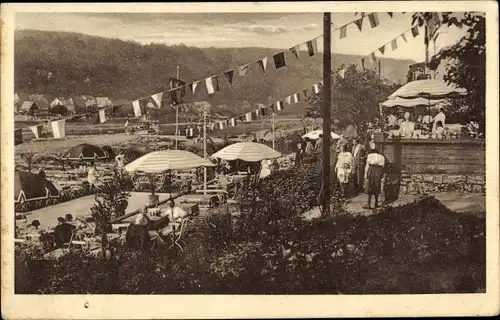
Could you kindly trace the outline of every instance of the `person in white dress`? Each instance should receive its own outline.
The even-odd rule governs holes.
[[[352,177],[354,170],[355,166],[354,159],[351,152],[348,151],[349,147],[346,143],[342,148],[342,152],[338,154],[335,170],[337,175],[338,182],[341,188],[343,196],[347,195],[346,194],[346,190]]]
[[[446,118],[446,116],[444,113],[444,108],[440,108],[440,112],[432,119],[433,123],[432,131],[435,131],[437,126],[437,123],[440,122],[444,130],[445,126]]]
[[[124,166],[124,155],[121,153],[119,154],[115,157],[116,164],[118,169],[122,169]]]
[[[404,138],[411,138],[413,134],[415,126],[415,123],[409,120],[410,118],[410,114],[411,113],[407,112],[404,115],[404,121],[400,123],[399,134]]]
[[[89,169],[88,167],[87,181],[89,182],[90,186],[91,187],[95,187],[98,180],[98,172],[94,162],[91,162]]]
[[[265,159],[261,161],[261,164],[260,179],[263,179],[269,176],[271,173],[270,164],[271,166],[271,160]]]

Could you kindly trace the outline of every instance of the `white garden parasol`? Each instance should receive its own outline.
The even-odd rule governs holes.
[[[278,152],[267,146],[263,144],[251,142],[238,142],[230,145],[220,150],[212,155],[213,158],[219,158],[227,161],[240,160],[251,162],[256,162],[261,161],[265,159],[273,159],[281,157],[281,153]]]
[[[211,167],[215,166],[212,162],[206,159],[202,158],[195,154],[184,150],[164,150],[160,151],[155,151],[147,154],[126,165],[124,169],[128,172],[160,173],[169,170],[174,170],[189,169],[201,167]]]

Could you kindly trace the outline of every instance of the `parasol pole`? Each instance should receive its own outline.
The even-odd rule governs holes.
[[[207,112],[208,111],[204,110],[203,115],[203,130],[204,158],[207,159],[207,146],[206,127],[206,122]],[[208,168],[204,167],[204,187],[203,192],[204,190],[204,196],[206,196],[207,190],[207,169]]]
[[[325,11],[323,21],[323,48],[323,80],[324,85],[323,108],[323,132],[330,133],[331,131],[331,83],[332,85],[331,65],[331,13]],[[330,148],[331,134],[325,134],[323,138],[324,140],[322,153],[323,153],[323,195],[322,203],[323,209],[322,216],[328,216],[330,212],[330,207],[329,203],[330,195]]]
[[[178,111],[179,107],[177,103],[176,108],[176,118],[175,135],[175,148],[177,151],[178,147]],[[177,64],[176,71],[176,78],[179,79],[180,75],[180,69],[178,65]],[[172,89],[174,88],[169,88]]]
[[[275,114],[273,111],[272,116],[272,148],[275,149]]]

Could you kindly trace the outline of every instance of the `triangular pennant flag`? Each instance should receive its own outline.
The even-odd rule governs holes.
[[[370,55],[371,60],[374,64],[376,61],[376,57],[375,52],[372,52]]]
[[[155,94],[150,97],[154,100],[155,104],[156,102],[156,107],[159,108],[161,108],[161,104],[162,100],[163,92],[162,92]]]
[[[245,64],[247,65],[240,66],[239,69],[239,75],[241,76],[245,76],[248,72],[250,65],[251,64]]]
[[[60,138],[64,138],[66,135],[66,130],[65,123],[66,119],[60,119],[62,120],[52,121],[51,124],[53,133],[53,137],[57,139]]]
[[[393,12],[387,12],[390,17],[392,18],[393,16]]]
[[[401,36],[406,43],[407,41],[406,36],[404,31],[401,35]]]
[[[360,32],[361,30],[362,32],[362,29],[363,17],[359,19],[354,21],[354,22],[358,28]]]
[[[224,76],[225,76],[229,84],[232,85],[233,81],[234,69],[230,69],[232,70],[228,70],[224,72]]]
[[[128,128],[129,124],[129,120],[127,119],[125,122],[124,127],[125,129]]]
[[[379,22],[377,13],[370,13],[368,16],[370,23],[371,27],[373,28],[377,27],[380,23]]]
[[[392,51],[396,50],[397,48],[397,38],[396,38],[391,41],[391,45]]]
[[[285,99],[286,103],[290,105],[291,103],[292,96],[287,96]]]
[[[310,56],[312,56],[316,54],[317,50],[317,39],[312,39],[314,40],[307,41],[307,47],[309,55]]]
[[[362,58],[361,61],[362,69],[365,70],[365,58]]]
[[[299,59],[299,46],[294,46],[296,47],[293,47],[289,49],[294,56],[298,59]]]
[[[319,86],[318,84],[314,84],[313,86],[313,90],[315,94],[318,94],[319,92]]]
[[[384,54],[385,49],[385,45],[384,45],[380,47],[379,50],[381,53],[382,54]]]
[[[268,58],[266,57],[263,58],[258,60],[257,62],[261,68],[264,73],[266,72],[267,66],[267,62]]]
[[[105,123],[107,121],[106,116],[105,110],[104,109],[100,109],[102,110],[99,110],[99,117],[100,123]]]
[[[207,88],[207,92],[208,94],[212,94],[218,91],[219,91],[219,89],[218,78],[217,75],[213,76],[212,76],[205,79],[206,86]]]
[[[249,122],[253,119],[252,118],[251,112],[249,112],[245,114],[245,121]]]
[[[416,25],[412,27],[411,30],[413,37],[415,37],[419,35],[419,33],[418,26]]]
[[[192,93],[192,95],[195,95],[196,89],[199,82],[200,81],[196,81],[188,85],[188,86],[190,89]]]
[[[237,122],[237,119],[235,118],[230,118],[228,122],[230,126],[235,127]]]
[[[342,39],[346,37],[347,35],[347,25],[345,25],[341,27],[340,30],[340,39]]]
[[[134,113],[135,117],[138,117],[142,116],[143,112],[142,107],[141,109],[141,105],[139,101],[140,100],[136,100],[132,102]]]
[[[39,139],[41,135],[43,127],[43,124],[41,124],[32,126],[29,127],[33,133],[35,137],[35,139]]]
[[[286,66],[285,59],[285,57],[284,52],[281,52],[274,55],[273,54],[274,65],[275,63],[275,68],[278,69],[283,67]]]
[[[280,111],[284,110],[284,101],[282,100],[278,101],[276,103],[276,108],[279,112]]]
[[[293,101],[294,103],[298,103],[300,100],[300,93],[296,93],[294,94],[293,95]]]
[[[346,69],[342,69],[339,71],[339,75],[343,80],[345,76]]]

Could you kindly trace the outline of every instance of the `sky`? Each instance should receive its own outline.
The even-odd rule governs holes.
[[[27,29],[75,32],[104,37],[135,41],[144,44],[155,42],[170,45],[183,43],[188,46],[205,47],[262,47],[286,49],[305,42],[323,33],[322,14],[318,12],[310,13],[80,13],[52,13],[18,12],[15,16],[16,29]],[[390,41],[411,27],[411,13],[394,13],[392,19],[386,12],[378,13],[380,25],[371,29],[368,19],[364,19],[361,33],[355,24],[350,24],[347,28],[347,36],[341,40],[339,30],[332,32],[332,52],[354,54],[367,56],[375,50],[378,57],[385,57],[415,60],[419,62],[425,60],[425,54],[422,28],[419,36],[413,38],[410,31],[406,32],[407,43],[399,36],[397,50],[391,51]],[[463,30],[444,27],[436,43],[436,50],[454,43],[463,35]],[[342,13],[334,12],[332,16],[333,25],[332,30],[358,18],[354,13]],[[377,49],[388,42],[383,55]],[[322,37],[318,42],[320,52],[322,49]],[[433,53],[432,45],[429,53]]]

